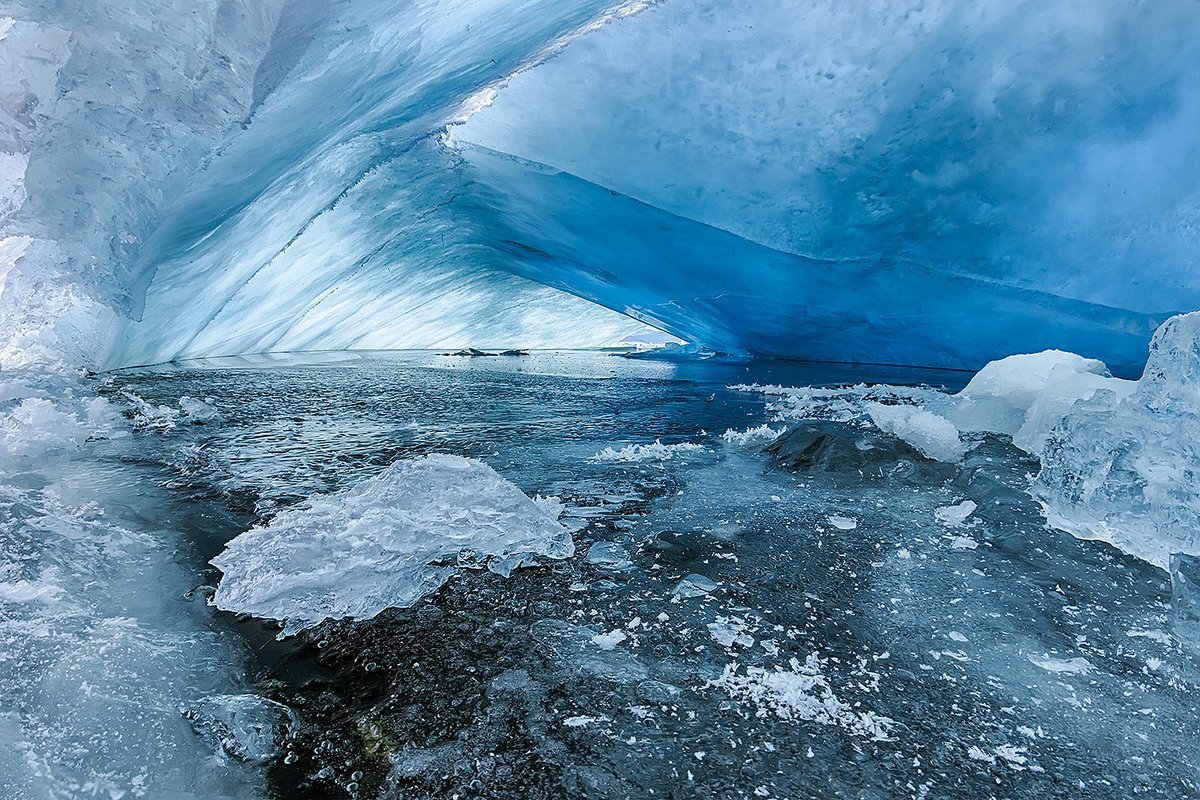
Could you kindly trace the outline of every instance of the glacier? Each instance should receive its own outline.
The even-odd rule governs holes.
[[[1195,757],[1200,367],[1200,7],[1196,0],[868,0],[854,5],[825,0],[154,0],[0,0],[0,793],[23,797],[517,796],[789,796],[827,790],[910,797],[1200,795]],[[533,351],[520,359],[443,358],[458,349]],[[669,343],[622,359],[591,351]]]
[[[9,3],[0,40],[6,87],[1,218],[7,363],[65,352],[77,361],[114,366],[266,351],[479,346],[596,346],[636,330],[626,314],[711,349],[732,353],[977,369],[998,356],[1056,348],[1102,360],[1122,377],[1137,377],[1151,333],[1170,314],[1200,306],[1197,261],[1197,145],[1200,15],[1187,0],[1144,6],[1108,0],[1085,17],[1068,3],[940,1],[845,8],[835,3],[734,2],[423,2],[402,15],[383,2],[217,2],[186,12],[167,2],[76,9]]]

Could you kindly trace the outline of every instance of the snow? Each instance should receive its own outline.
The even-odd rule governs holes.
[[[449,455],[434,455],[395,463],[381,473],[341,492],[310,497],[301,507],[282,511],[267,524],[236,537],[212,563],[224,572],[213,601],[218,608],[286,622],[285,633],[295,633],[331,618],[369,619],[388,607],[406,607],[435,590],[460,568],[487,568],[502,575],[542,559],[562,559],[574,553],[569,530],[558,521],[562,508],[554,499],[530,498],[481,461]]]

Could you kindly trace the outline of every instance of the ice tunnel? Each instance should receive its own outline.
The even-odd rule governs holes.
[[[0,17],[0,281],[7,364],[56,353],[109,367],[190,357],[274,351],[462,346],[591,346],[615,341],[644,322],[705,347],[735,354],[973,369],[998,356],[1055,347],[1104,360],[1117,374],[1139,375],[1153,329],[1171,314],[1200,307],[1200,8],[1194,0],[1106,0],[1083,9],[1064,0],[870,2],[530,0],[526,2],[423,0],[402,7],[376,0],[285,0],[48,4],[8,0]]]

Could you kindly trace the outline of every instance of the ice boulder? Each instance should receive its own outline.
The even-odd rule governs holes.
[[[1105,389],[1120,395],[1131,393],[1136,383],[1113,378],[1104,362],[1057,350],[1048,350],[1040,353],[1015,355],[991,362],[976,374],[965,388],[944,405],[942,413],[962,430],[998,433],[1011,435],[1015,445],[1030,453],[1040,454],[1051,429],[1061,422],[1075,403]]]
[[[218,608],[286,622],[285,635],[309,628],[328,618],[371,618],[387,607],[406,607],[440,587],[459,568],[487,568],[502,575],[542,558],[568,558],[574,550],[569,530],[557,520],[563,507],[554,499],[531,498],[479,460],[438,454],[395,463],[377,475],[341,492],[311,497],[302,507],[282,511],[266,526],[254,528],[235,538],[212,563],[224,572],[213,601]]]
[[[1042,467],[1032,489],[1045,505],[1051,524],[1085,538],[1103,539],[1166,570],[1172,553],[1200,554],[1200,370],[1200,316],[1199,312],[1172,317],[1154,335],[1145,372],[1141,380],[1127,387],[1120,381],[1076,403],[1048,437],[1041,453]]]

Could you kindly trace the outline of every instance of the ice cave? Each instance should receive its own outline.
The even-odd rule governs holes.
[[[1195,0],[457,0],[0,0],[0,800],[235,798],[239,800],[757,798],[1200,798],[1200,3]]]

